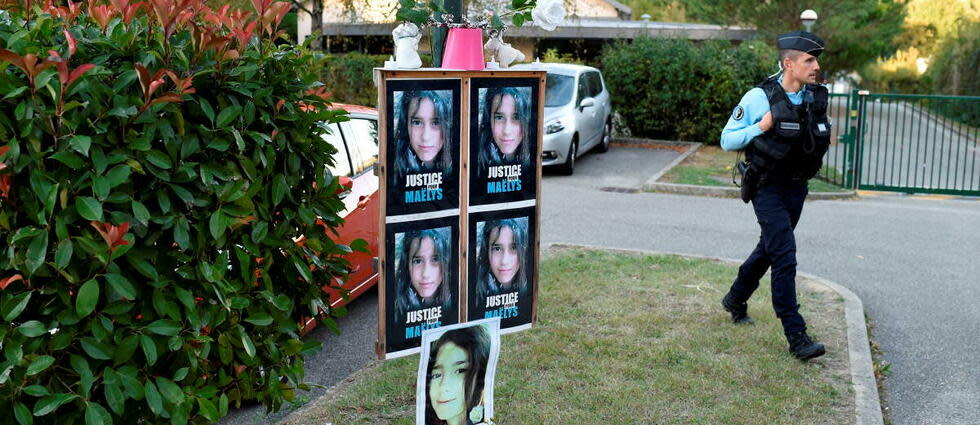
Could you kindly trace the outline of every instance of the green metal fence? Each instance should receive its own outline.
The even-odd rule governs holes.
[[[874,94],[863,91],[855,91],[849,94],[832,94],[830,109],[835,141],[825,158],[826,166],[819,177],[848,188],[916,193],[932,193],[980,196],[980,97],[891,94]]]
[[[818,177],[831,183],[844,187],[852,187],[852,179],[848,179],[849,175],[853,173],[853,132],[849,131],[850,116],[853,110],[855,117],[857,112],[850,104],[851,94],[843,94],[831,93],[830,98],[830,104],[828,110],[828,115],[831,121],[831,131],[832,143],[824,159],[824,168],[819,172]]]

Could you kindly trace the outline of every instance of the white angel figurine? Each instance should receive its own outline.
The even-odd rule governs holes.
[[[398,68],[409,69],[416,69],[421,67],[422,62],[418,52],[418,45],[421,39],[422,34],[418,26],[413,23],[403,23],[395,28],[392,33],[395,45],[395,61]]]
[[[486,52],[497,62],[499,62],[501,68],[507,68],[511,63],[525,60],[525,55],[517,49],[512,47],[509,43],[504,43],[501,37],[490,37],[484,47]]]

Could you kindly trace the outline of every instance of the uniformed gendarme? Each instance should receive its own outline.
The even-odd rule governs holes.
[[[776,315],[781,320],[791,353],[802,361],[825,354],[824,346],[812,340],[807,333],[806,322],[799,312],[796,291],[796,243],[794,233],[808,192],[807,181],[820,170],[830,140],[830,123],[827,117],[828,92],[826,88],[815,83],[820,70],[817,59],[824,49],[824,41],[806,30],[781,34],[777,39],[780,71],[746,93],[735,108],[722,133],[720,146],[727,151],[743,150],[747,158],[743,166],[742,190],[743,200],[751,203],[761,228],[761,236],[755,248],[739,269],[738,275],[721,303],[737,325],[753,323],[747,313],[747,302],[757,288],[763,275],[771,266],[772,302]]]

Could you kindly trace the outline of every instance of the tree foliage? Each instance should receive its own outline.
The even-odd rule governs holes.
[[[382,55],[368,55],[356,52],[339,55],[326,55],[323,61],[322,74],[324,81],[344,81],[332,88],[332,97],[340,102],[358,105],[376,106],[377,100],[377,89],[373,80],[373,68],[383,67],[385,61],[390,56]]]
[[[934,84],[933,89],[940,93],[956,95],[980,96],[980,22],[974,21],[962,25],[941,44],[937,48],[936,55],[933,59],[929,74]]]
[[[299,338],[303,317],[326,311],[320,284],[346,275],[349,264],[341,257],[352,248],[334,244],[323,231],[340,223],[339,182],[325,170],[335,150],[320,137],[322,123],[344,119],[344,114],[327,109],[322,86],[318,88],[314,55],[292,45],[273,43],[288,4],[256,0],[253,11],[212,10],[197,0],[154,0],[138,3],[117,0],[63,5],[32,3],[4,4],[0,24],[0,182],[0,415],[4,423],[37,424],[213,423],[226,414],[229,406],[254,399],[276,410],[303,385],[303,356],[319,346]]]
[[[937,2],[926,0],[910,0],[907,7],[908,13],[903,25],[903,31],[895,39],[900,48],[894,55],[880,58],[861,70],[862,86],[871,90],[906,93],[977,94],[975,90],[971,93],[971,82],[976,81],[976,57],[978,51],[976,28],[980,26],[980,0]]]
[[[938,48],[932,64],[927,74],[932,83],[932,92],[963,96],[980,96],[980,22],[975,21],[964,23],[942,44]],[[942,111],[945,115],[974,127],[980,127],[980,101],[966,101],[946,102]]]
[[[820,61],[823,70],[831,74],[855,70],[879,57],[891,55],[898,47],[895,38],[902,30],[901,26],[905,15],[904,2],[899,0],[775,0],[763,2],[736,0],[678,0],[684,7],[689,19],[724,25],[739,25],[757,28],[761,36],[773,45],[775,36],[781,33],[803,29],[799,16],[803,10],[812,9],[818,13],[819,18],[812,30],[827,42],[827,49]]]
[[[745,42],[736,47],[725,41],[709,41],[697,44],[688,40],[644,38],[628,43],[620,43],[605,48],[602,57],[603,75],[612,97],[612,103],[625,120],[633,135],[673,140],[677,139],[717,144],[724,124],[744,93],[766,78],[776,60],[775,50],[761,42]]]

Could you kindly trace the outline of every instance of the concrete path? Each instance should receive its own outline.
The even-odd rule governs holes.
[[[838,282],[859,295],[877,326],[876,337],[891,368],[885,395],[892,422],[897,425],[958,424],[980,424],[980,375],[975,366],[980,340],[975,337],[980,321],[980,263],[976,260],[980,251],[980,203],[976,200],[928,200],[915,197],[889,195],[852,201],[808,201],[797,231],[799,270]],[[609,193],[590,188],[590,183],[574,176],[564,179],[545,179],[543,192],[541,243],[568,243],[735,258],[745,258],[758,240],[758,229],[751,207],[737,200],[648,193]],[[578,165],[584,170],[597,166],[587,156]]]
[[[574,174],[570,176],[555,175],[545,170],[544,184],[553,184],[566,185],[578,188],[607,190],[628,188],[639,190],[650,177],[663,169],[681,154],[680,151],[634,147],[627,145],[615,144],[605,153],[597,153],[591,152],[579,158]]]

